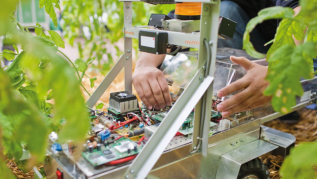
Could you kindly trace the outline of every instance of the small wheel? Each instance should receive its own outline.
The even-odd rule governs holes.
[[[253,160],[246,163],[242,165],[238,175],[238,179],[269,179],[269,173],[268,168],[264,165],[260,159],[257,158]]]

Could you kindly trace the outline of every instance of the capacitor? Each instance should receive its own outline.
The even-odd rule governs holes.
[[[93,151],[93,146],[89,145],[91,146],[88,146],[88,150],[91,154]]]
[[[142,124],[141,122],[139,125],[140,128],[143,128],[144,126],[143,122]]]
[[[99,142],[97,145],[97,150],[100,151],[101,149],[101,144]]]

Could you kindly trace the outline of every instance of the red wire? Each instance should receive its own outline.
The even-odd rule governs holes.
[[[107,163],[107,165],[117,165],[128,162],[132,160],[136,157],[136,155],[132,155],[134,156],[131,156],[124,158],[112,161]]]
[[[137,142],[139,146],[141,143],[145,138],[145,136],[143,136],[143,138],[142,136],[138,142]]]
[[[124,136],[120,136],[116,138],[113,140],[116,141],[122,138]]]
[[[177,136],[183,136],[183,134],[179,132],[178,132],[174,135]]]
[[[127,121],[122,122],[119,126],[115,126],[113,127],[111,126],[112,129],[110,130],[114,130],[124,126],[125,125],[130,123],[136,120],[138,120],[138,117],[134,116],[133,118]]]

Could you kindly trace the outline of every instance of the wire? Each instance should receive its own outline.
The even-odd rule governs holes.
[[[114,139],[114,141],[116,141],[124,137],[122,136],[120,136]]]
[[[139,141],[137,143],[139,146],[143,140],[144,142],[145,136],[144,136],[142,137],[141,137]]]
[[[112,161],[107,163],[106,165],[117,165],[122,164],[128,162],[132,160],[136,157],[136,155],[132,155],[134,156],[131,156],[124,158]]]

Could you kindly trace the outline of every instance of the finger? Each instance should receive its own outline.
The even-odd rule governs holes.
[[[220,111],[224,112],[225,111],[232,110],[230,109],[245,102],[252,94],[252,90],[249,88],[247,88],[241,92],[237,94],[236,94],[228,99],[217,105],[217,110]]]
[[[254,64],[251,61],[244,57],[239,57],[231,56],[230,59],[232,62],[237,64],[241,66],[246,70],[248,70],[252,68]]]
[[[252,97],[251,97],[246,100],[238,105],[235,106],[226,111],[223,112],[222,115],[224,118],[228,117],[233,114],[240,112],[244,112],[245,111],[250,110],[256,107],[255,104],[259,98],[259,96],[254,96]]]
[[[150,109],[152,109],[157,103],[152,92],[152,90],[148,82],[144,82],[143,84],[142,82],[143,93],[144,91],[144,96],[147,100],[149,104],[148,107]]]
[[[150,108],[151,107],[149,101],[148,103],[147,97],[146,99],[142,88],[140,84],[138,83],[133,83],[135,89],[140,98],[143,102],[145,105],[146,106]]]
[[[260,95],[256,95],[252,97],[251,97],[241,104],[234,107],[227,111],[223,112],[222,116],[224,117],[224,118],[229,116],[235,113],[239,112],[243,112],[245,111],[254,109],[259,107],[262,106],[266,105],[271,99],[271,98],[266,96]]]
[[[163,108],[164,108],[166,103],[165,102],[163,94],[160,86],[158,81],[156,79],[154,80],[149,81],[149,84],[151,88],[155,99],[158,104],[158,106],[156,107]]]
[[[246,77],[244,77],[240,79],[225,87],[218,92],[217,96],[219,97],[223,97],[233,93],[234,92],[239,91],[244,89],[250,84],[249,79],[248,81]]]
[[[169,91],[168,84],[164,76],[162,75],[164,77],[158,77],[158,82],[159,84],[164,97],[165,103],[166,105],[171,106],[171,100],[172,102],[171,97]]]

